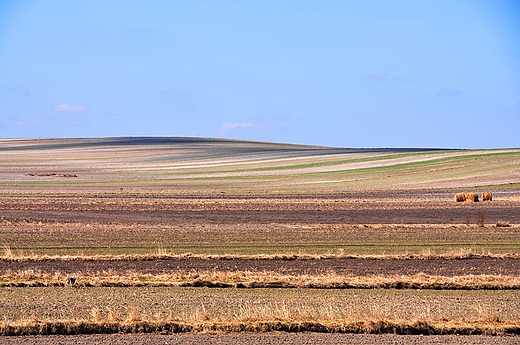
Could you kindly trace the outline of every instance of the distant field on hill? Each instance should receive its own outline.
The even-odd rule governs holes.
[[[58,187],[139,188],[170,189],[179,192],[207,192],[224,191],[236,193],[255,192],[307,193],[316,191],[376,189],[452,188],[482,186],[520,186],[520,149],[481,150],[401,149],[347,149],[281,144],[194,138],[110,138],[106,139],[0,139],[0,187],[40,187],[54,189]]]

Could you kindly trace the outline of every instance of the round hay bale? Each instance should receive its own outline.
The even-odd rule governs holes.
[[[454,201],[457,202],[464,202],[466,198],[465,193],[456,193],[454,196]]]
[[[483,192],[482,195],[482,201],[492,201],[492,192]]]
[[[468,202],[478,202],[479,200],[478,194],[476,193],[464,193],[465,195],[465,201]]]

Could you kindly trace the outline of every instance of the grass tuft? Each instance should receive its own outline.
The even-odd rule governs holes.
[[[99,309],[95,307],[91,310],[92,321],[98,323],[102,322],[102,317]]]
[[[4,253],[3,258],[5,258],[7,260],[12,260],[16,257],[9,246],[5,245],[3,249],[4,249]]]

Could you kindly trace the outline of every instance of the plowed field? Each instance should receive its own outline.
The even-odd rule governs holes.
[[[0,274],[5,294],[0,307],[5,309],[5,323],[31,319],[31,312],[39,312],[35,319],[56,320],[78,318],[122,322],[110,312],[130,313],[136,307],[151,323],[181,309],[188,321],[213,320],[307,320],[356,317],[381,320],[390,319],[460,320],[495,325],[518,322],[517,307],[520,301],[513,286],[496,293],[485,286],[488,279],[500,282],[520,277],[520,150],[457,151],[451,150],[360,150],[212,140],[161,138],[118,138],[110,139],[0,140],[0,244],[5,248],[0,258]],[[311,334],[244,334],[222,335],[120,335],[0,338],[0,342],[60,343],[229,343],[422,343],[453,342],[463,344],[490,342],[505,344],[518,342],[518,338],[378,336]],[[409,288],[342,291],[325,288],[270,289],[270,276],[311,277],[328,274],[335,277],[450,277],[454,295],[440,283],[426,292]],[[181,271],[192,277],[209,272],[225,280],[228,273],[263,275],[266,288],[243,288],[209,289],[178,284],[139,285],[140,280],[167,275]],[[454,192],[493,192],[492,202],[453,202]],[[86,284],[86,279],[97,279],[96,275],[109,279],[135,279],[132,284]],[[464,278],[485,276],[477,289],[465,291]],[[64,285],[66,276],[84,280],[75,289]]]
[[[278,260],[274,259],[264,260],[246,260],[234,259],[228,260],[191,258],[185,259],[122,261],[56,261],[0,262],[0,275],[13,271],[19,271],[32,270],[36,272],[49,273],[61,272],[70,275],[79,272],[92,275],[100,272],[107,271],[117,274],[128,274],[133,273],[159,275],[179,271],[206,271],[233,272],[248,271],[257,272],[270,271],[292,275],[301,275],[331,273],[342,275],[371,276],[398,275],[415,275],[421,273],[429,275],[444,276],[479,275],[499,275],[520,276],[520,259],[503,258],[454,259],[446,260],[439,259],[431,260],[386,260],[343,258],[337,258],[314,260]]]

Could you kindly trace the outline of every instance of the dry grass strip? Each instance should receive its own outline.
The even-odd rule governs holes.
[[[350,259],[395,260],[453,260],[485,258],[510,259],[520,259],[520,253],[516,252],[502,253],[482,252],[478,253],[473,250],[456,250],[437,253],[427,250],[417,253],[387,254],[345,254],[342,250],[337,253],[325,254],[305,254],[301,253],[283,254],[264,254],[248,255],[234,254],[214,255],[186,253],[182,254],[167,253],[159,250],[157,254],[113,255],[39,255],[33,254],[29,255],[15,254],[9,247],[4,247],[4,255],[0,255],[0,261],[9,262],[30,262],[53,261],[146,261],[187,259],[218,260],[317,260],[341,258]],[[507,222],[507,227],[512,226]]]
[[[94,274],[78,274],[75,283],[70,287],[136,287],[149,286],[184,287],[241,288],[302,288],[325,289],[425,289],[448,290],[503,290],[520,289],[520,277],[497,275],[467,275],[450,277],[421,274],[410,276],[366,276],[340,275],[333,273],[318,275],[288,275],[270,271],[258,272],[243,271],[231,272],[206,271],[197,272],[178,271],[174,273],[157,275],[143,274],[128,274],[124,275],[107,272],[102,272]],[[36,273],[32,271],[9,272],[0,277],[0,287],[41,287],[66,286],[67,275],[59,273],[49,274]]]
[[[386,319],[364,320],[360,319],[344,320],[310,320],[298,321],[286,319],[239,321],[233,320],[182,321],[170,320],[153,320],[149,321],[136,319],[118,320],[74,320],[40,321],[34,318],[30,320],[14,322],[0,322],[0,335],[7,336],[38,335],[67,335],[90,334],[139,333],[161,333],[165,334],[210,332],[214,333],[227,332],[298,332],[345,333],[417,335],[446,335],[450,334],[471,335],[520,335],[520,322],[516,321],[484,320],[468,321],[464,320],[456,321],[434,320],[396,320]]]

